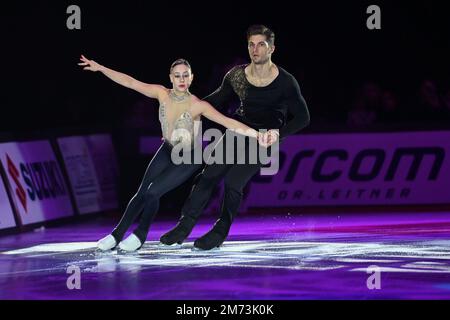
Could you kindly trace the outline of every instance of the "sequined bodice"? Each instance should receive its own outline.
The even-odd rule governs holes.
[[[179,143],[185,144],[185,147],[189,149],[193,147],[195,142],[194,135],[194,121],[191,114],[188,110],[184,111],[174,122],[172,125],[169,122],[167,114],[166,106],[164,103],[159,106],[159,118],[161,125],[162,130],[163,138],[173,146]]]

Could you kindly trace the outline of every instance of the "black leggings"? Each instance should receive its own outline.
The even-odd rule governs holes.
[[[147,168],[141,184],[137,192],[132,198],[128,204],[123,216],[119,223],[113,231],[112,234],[116,241],[120,242],[128,229],[142,210],[142,215],[138,226],[133,232],[143,244],[145,241],[151,224],[155,215],[159,208],[159,200],[164,194],[180,185],[201,168],[201,164],[181,164],[177,165],[172,162],[171,157],[172,146],[165,141],[157,151]],[[193,153],[190,158],[193,159]],[[196,149],[193,149],[191,153]]]
[[[264,165],[259,161],[255,164],[250,164],[247,162],[244,164],[209,164],[204,169],[196,178],[196,183],[191,192],[182,209],[182,216],[189,216],[194,219],[197,220],[208,203],[215,186],[225,177],[224,182],[224,196],[221,206],[220,226],[223,226],[225,230],[220,230],[225,234],[227,234],[234,218],[237,213],[243,197],[243,190],[248,182],[261,168]],[[249,149],[247,143],[245,149],[235,150],[235,160],[245,155],[249,160]],[[216,148],[222,148],[228,135],[224,135]],[[269,155],[271,152],[271,148],[269,148]],[[224,160],[226,153],[224,152]]]

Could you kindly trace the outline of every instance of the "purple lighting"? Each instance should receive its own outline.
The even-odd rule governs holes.
[[[267,216],[255,218],[240,217],[233,226],[230,236],[221,248],[206,252],[192,250],[192,241],[209,229],[212,221],[204,221],[196,227],[185,244],[174,247],[159,246],[158,237],[174,225],[174,221],[156,222],[144,247],[136,253],[126,254],[115,251],[102,253],[95,250],[95,242],[110,231],[113,221],[99,221],[0,238],[0,299],[149,299],[153,300],[198,299],[212,300],[225,299],[284,299],[289,300],[314,299],[450,299],[450,213],[368,213],[359,215],[347,214]],[[69,290],[66,285],[69,265],[79,267],[81,290]],[[380,289],[369,289],[370,268],[375,266],[379,272]]]

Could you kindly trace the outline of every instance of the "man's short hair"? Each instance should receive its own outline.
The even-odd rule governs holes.
[[[273,46],[275,41],[275,35],[273,31],[267,27],[263,25],[251,25],[247,30],[247,42],[251,36],[256,35],[263,35],[266,37],[266,41],[268,42],[270,46]]]

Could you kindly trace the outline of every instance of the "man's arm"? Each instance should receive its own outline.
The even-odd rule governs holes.
[[[288,108],[288,113],[292,114],[293,118],[284,126],[280,129],[280,140],[299,131],[309,125],[310,121],[310,115],[307,106],[306,102],[301,93],[300,86],[293,76],[291,83],[287,89],[286,97]]]
[[[218,110],[222,110],[225,106],[225,105],[229,100],[232,96],[234,92],[229,79],[230,73],[234,70],[232,70],[227,73],[223,79],[221,86],[217,89],[211,94],[202,99],[207,102],[213,106]]]

